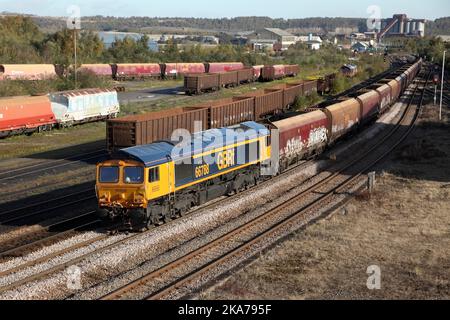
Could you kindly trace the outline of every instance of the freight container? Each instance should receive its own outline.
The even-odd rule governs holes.
[[[131,147],[137,145],[149,144],[156,141],[167,140],[171,140],[176,129],[184,129],[191,133],[202,131],[208,129],[208,108],[199,109],[177,108],[167,111],[153,112],[140,115],[134,115],[107,121],[107,129],[106,134],[108,151],[112,152],[122,148]]]
[[[265,66],[262,68],[261,75],[261,79],[264,81],[272,81],[278,79],[284,78],[286,74],[286,72],[285,65],[275,65],[271,66]]]
[[[49,95],[52,106],[52,110],[57,120],[59,126],[69,126],[74,124],[116,117],[120,111],[120,107],[116,90],[108,89],[83,89],[77,90],[53,93]]]
[[[328,130],[330,134],[329,138],[329,142],[332,143],[344,135],[351,131],[356,129],[360,121],[360,106],[357,100],[352,98],[332,105],[325,108],[323,110],[327,116],[329,125]]]
[[[185,75],[186,74],[191,74],[206,73],[206,71],[205,64],[201,63],[167,63],[165,64],[161,64],[161,68],[162,72],[166,78],[174,78]]]
[[[221,72],[217,73],[219,77],[219,83],[220,87],[224,87],[224,88],[236,86],[239,84],[238,76],[238,72],[236,71],[231,71],[229,72]]]
[[[38,96],[36,97],[23,97],[1,98],[0,101],[0,137],[4,137],[15,134],[26,133],[31,133],[35,131],[42,131],[49,130],[56,124],[56,120],[51,108],[50,101],[47,96]]]
[[[284,170],[294,163],[307,157],[319,153],[326,147],[328,139],[328,131],[329,125],[327,116],[322,111],[318,110],[284,119],[273,123],[274,127],[278,129],[279,139],[280,170]]]
[[[252,82],[255,80],[254,77],[254,72],[253,68],[245,68],[237,71],[238,75],[238,80],[239,84],[248,83]]]
[[[379,113],[380,97],[379,93],[374,90],[367,90],[366,92],[362,92],[357,95],[356,98],[359,101],[361,110],[361,116],[360,114],[361,123],[366,123],[372,120],[377,117]]]
[[[150,78],[161,78],[162,73],[161,68],[159,64],[151,63],[131,63],[127,64],[116,64],[112,65],[112,71],[116,80],[132,80]]]
[[[184,80],[184,90],[186,94],[190,95],[195,94],[199,94],[203,92],[214,90],[220,90],[219,75],[217,74],[210,74],[206,73],[204,74],[193,74],[185,75]]]
[[[112,77],[113,73],[112,66],[108,64],[82,64],[80,68],[79,67],[78,72],[86,72],[91,73],[97,76],[106,77]]]
[[[239,70],[244,68],[244,64],[240,62],[226,62],[222,63],[205,63],[206,73],[212,73],[223,72],[234,71]]]
[[[281,112],[285,109],[283,103],[283,90],[277,89],[265,89],[249,93],[238,96],[245,98],[253,98],[255,107],[255,121],[257,121],[268,117],[268,116],[276,114]]]
[[[0,67],[0,80],[40,80],[49,79],[57,77],[55,66],[51,64],[2,64]]]

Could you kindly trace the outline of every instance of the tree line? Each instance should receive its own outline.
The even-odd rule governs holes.
[[[92,17],[84,17],[82,20],[82,27],[89,30],[118,31],[129,31],[133,32],[146,30],[146,28],[155,30],[167,28],[172,28],[176,31],[189,34],[191,29],[206,30],[214,33],[225,32],[251,31],[263,28],[300,29],[318,29],[322,33],[334,32],[338,28],[351,28],[363,32],[367,31],[367,18],[344,18],[340,17],[332,18],[317,17],[298,19],[275,19],[268,17],[244,17],[213,19],[203,18],[170,18],[148,17],[122,17],[94,16]],[[428,21],[426,25],[426,31],[427,35],[450,35],[450,17],[444,17],[432,21]],[[65,27],[66,22],[62,19],[49,18],[45,17],[32,17],[39,27],[49,30],[61,29]]]

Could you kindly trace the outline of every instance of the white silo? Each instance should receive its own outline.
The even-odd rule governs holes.
[[[410,34],[411,32],[411,21],[404,22],[406,23],[406,34]]]
[[[419,21],[418,23],[417,21],[417,29],[420,36],[423,37],[425,34],[425,23],[423,21]]]

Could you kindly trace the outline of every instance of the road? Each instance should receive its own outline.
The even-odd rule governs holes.
[[[151,101],[157,100],[166,97],[177,95],[184,95],[183,88],[178,86],[176,87],[162,88],[146,89],[134,91],[118,92],[119,101],[121,104],[126,103],[134,102]]]

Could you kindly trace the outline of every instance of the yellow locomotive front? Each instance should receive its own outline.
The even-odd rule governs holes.
[[[108,160],[97,165],[97,177],[96,190],[99,208],[99,215],[103,218],[115,219],[117,217],[128,217],[133,218],[133,214],[141,217],[147,207],[146,187],[145,183],[148,173],[143,164],[136,161],[129,160],[125,161],[121,160]]]

